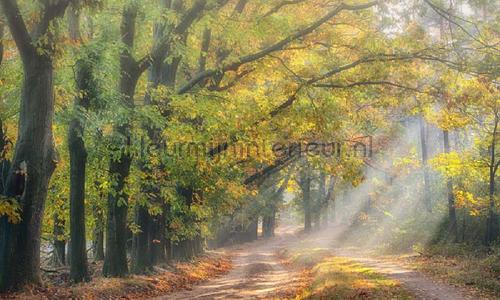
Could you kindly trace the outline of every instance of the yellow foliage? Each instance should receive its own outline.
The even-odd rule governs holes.
[[[0,195],[0,216],[7,216],[8,220],[9,223],[18,224],[21,220],[21,209],[18,202],[17,201]]]

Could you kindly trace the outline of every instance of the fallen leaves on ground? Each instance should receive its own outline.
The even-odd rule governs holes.
[[[192,261],[176,263],[172,265],[165,265],[161,267],[155,267],[152,275],[134,275],[124,278],[112,278],[94,277],[92,282],[74,285],[56,283],[60,280],[54,276],[53,281],[47,282],[47,287],[37,288],[33,288],[27,287],[22,293],[8,294],[0,295],[2,299],[109,299],[146,299],[152,297],[164,295],[181,290],[189,289],[194,285],[203,281],[219,276],[228,272],[232,268],[230,256],[224,254],[208,253]]]
[[[406,256],[398,259],[404,264],[416,270],[424,273],[440,281],[462,287],[479,296],[496,298],[500,297],[500,276],[499,265],[500,257],[498,253],[494,253],[487,256],[461,255],[439,255],[431,254]]]
[[[282,290],[272,297],[276,299],[413,299],[412,295],[405,291],[397,281],[388,279],[372,270],[346,258],[337,257],[332,255],[327,249],[304,249],[291,253],[286,250],[280,250],[277,254],[280,258],[283,264],[289,268],[298,268],[302,270],[301,275],[292,286]]]

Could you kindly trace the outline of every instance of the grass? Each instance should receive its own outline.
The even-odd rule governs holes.
[[[487,297],[500,298],[500,249],[497,248],[489,251],[479,251],[476,249],[468,249],[465,245],[448,245],[434,246],[426,250],[419,256],[413,256],[405,259],[408,264],[413,268],[445,282],[455,285],[465,287],[470,290],[473,290]]]
[[[330,252],[324,249],[306,249],[293,253],[287,253],[281,252],[280,255],[288,255],[287,263],[293,266],[303,268],[309,268],[310,272],[310,281],[306,288],[301,291],[294,299],[413,299],[413,296],[401,287],[398,281],[389,279],[373,270],[347,258],[333,256]]]

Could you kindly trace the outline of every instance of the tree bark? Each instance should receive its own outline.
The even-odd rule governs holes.
[[[458,235],[457,234],[457,219],[456,214],[455,201],[453,191],[453,183],[451,178],[448,178],[446,183],[447,187],[447,192],[449,219],[448,233],[453,242],[457,242]],[[449,134],[448,130],[443,130],[444,153],[449,154],[450,152],[450,147]]]
[[[70,164],[70,237],[71,241],[70,246],[70,256],[71,262],[70,277],[73,282],[89,281],[90,277],[88,269],[86,242],[85,213],[85,192],[87,153],[84,140],[84,125],[83,121],[84,115],[82,112],[88,110],[93,97],[96,83],[93,79],[93,71],[94,65],[86,59],[81,59],[76,62],[76,85],[80,96],[76,97],[74,104],[75,113],[69,124],[68,135],[68,141]],[[79,23],[79,15],[75,7],[69,8],[69,22],[70,36],[73,41],[78,41],[80,38]]]
[[[140,228],[140,232],[134,235],[133,239],[132,262],[131,271],[135,274],[144,274],[152,268],[152,252],[151,254],[152,242],[151,230],[152,222],[151,217],[146,207],[139,205],[136,209],[136,223]]]
[[[132,161],[132,157],[128,150],[131,145],[131,123],[125,119],[124,123],[115,126],[114,131],[117,136],[116,144],[112,151],[119,152],[118,157],[110,161],[109,172],[114,182],[113,192],[109,193],[107,207],[108,209],[106,230],[106,244],[105,259],[103,269],[104,276],[111,277],[122,277],[128,274],[127,255],[127,225],[128,195],[124,190],[127,177],[129,176]],[[131,52],[133,47],[135,35],[135,25],[138,8],[136,4],[130,4],[125,7],[122,17],[121,32],[122,41],[125,46],[120,55],[120,80],[119,89],[122,96],[122,102],[125,107],[133,110],[134,104],[133,99],[138,79],[141,74],[138,63],[134,59]]]
[[[489,203],[486,234],[485,241],[488,246],[494,243],[496,239],[498,239],[500,233],[498,216],[496,208],[495,197],[495,181],[496,173],[499,167],[500,163],[496,161],[496,146],[498,130],[500,119],[499,112],[495,111],[494,127],[492,134],[492,139],[490,147],[489,179],[489,184],[488,188],[489,192]]]
[[[422,167],[424,182],[423,203],[428,212],[432,212],[432,207],[430,197],[430,180],[428,170],[428,155],[426,139],[426,135],[425,120],[423,116],[419,117],[420,140],[421,147],[422,163]]]
[[[29,57],[24,57],[25,65],[19,124],[19,132],[13,162],[7,180],[5,196],[17,198],[22,208],[21,216],[22,220],[19,224],[11,224],[3,221],[0,229],[1,243],[0,258],[0,290],[21,288],[26,283],[41,284],[40,269],[40,243],[41,225],[49,181],[57,161],[53,142],[52,125],[54,110],[53,83],[53,68],[51,59],[33,52]]]
[[[312,227],[312,221],[311,200],[310,190],[311,186],[311,179],[308,172],[307,172],[301,186],[303,195],[302,196],[304,215],[304,231],[307,233],[311,231]]]
[[[58,214],[55,214],[53,219],[54,223],[53,236],[54,234],[53,247],[54,247],[53,252],[53,264],[58,267],[66,264],[66,241],[64,237],[64,221],[60,219]]]
[[[42,17],[34,27],[33,36],[28,32],[16,0],[1,0],[0,4],[11,32],[21,56],[24,72],[20,109],[17,141],[13,160],[6,183],[5,195],[18,201],[21,207],[21,222],[17,224],[10,224],[7,220],[0,221],[0,291],[20,288],[25,284],[31,283],[37,285],[41,283],[40,270],[40,244],[41,226],[49,181],[55,168],[57,159],[54,144],[52,129],[54,110],[53,75],[53,63],[52,59],[54,42],[53,35],[49,34],[45,42],[37,47],[33,45],[32,41],[48,34],[51,21],[64,14],[69,1],[62,0],[57,3],[44,2]]]
[[[100,224],[96,224],[96,227],[94,231],[93,238],[93,257],[95,261],[100,261],[104,259],[104,230],[103,232],[104,223],[99,222],[101,223]]]

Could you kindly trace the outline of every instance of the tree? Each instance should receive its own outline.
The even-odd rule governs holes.
[[[19,124],[19,131],[12,166],[8,176],[5,195],[9,197],[17,197],[22,209],[21,222],[17,224],[2,223],[0,230],[2,237],[0,247],[0,290],[18,288],[27,283],[39,284],[41,280],[39,271],[40,259],[40,230],[48,184],[57,162],[57,157],[54,150],[52,128],[54,109],[53,78],[53,58],[56,42],[52,29],[53,21],[63,15],[70,0],[44,2],[40,19],[33,28],[32,34],[29,33],[26,24],[15,0],[2,0],[0,3],[8,25],[20,53],[24,68],[24,77]]]
[[[304,214],[304,232],[310,232],[312,228],[312,209],[311,188],[312,178],[311,171],[306,164],[300,172],[298,179],[298,183],[300,188],[302,192],[302,207]]]

